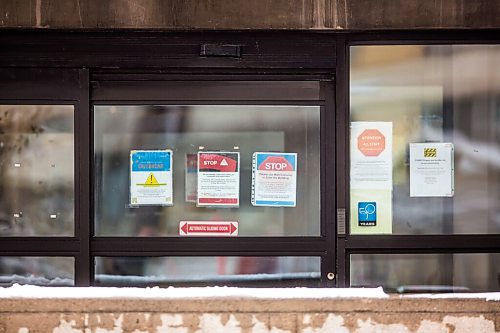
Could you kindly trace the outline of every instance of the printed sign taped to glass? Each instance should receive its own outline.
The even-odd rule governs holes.
[[[208,206],[235,207],[239,207],[239,187],[240,179],[239,175],[240,165],[239,167],[240,156],[239,152],[198,152],[198,175],[197,206]]]
[[[252,185],[252,205],[257,206],[288,207],[296,207],[296,202],[297,165],[297,153],[275,153],[255,152],[253,156]]]
[[[172,162],[172,150],[132,150],[130,153],[130,206],[151,205],[157,205],[168,206],[173,205]]]

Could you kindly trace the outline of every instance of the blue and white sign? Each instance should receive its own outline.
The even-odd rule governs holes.
[[[377,216],[377,207],[376,202],[358,202],[358,222],[359,226],[376,226]]]
[[[171,150],[132,150],[130,153],[130,206],[149,205],[157,205],[166,206],[173,205],[172,162],[172,156],[173,154]]]
[[[296,202],[297,165],[297,153],[274,153],[256,152],[253,156],[252,200],[252,205],[257,206],[290,207],[296,207]]]

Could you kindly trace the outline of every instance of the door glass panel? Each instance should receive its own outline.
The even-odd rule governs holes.
[[[396,234],[495,234],[500,232],[500,73],[500,45],[385,45],[381,46],[354,46],[350,48],[351,174],[351,234],[391,233]],[[389,171],[379,168],[381,162],[388,164]],[[379,149],[368,150],[368,145],[378,145]],[[385,137],[373,135],[379,129]]]
[[[0,286],[10,286],[14,284],[24,284],[48,286],[70,286],[74,285],[74,258],[70,257],[18,257],[4,256],[0,258]]]
[[[318,286],[320,281],[320,257],[224,257],[96,257],[95,281],[96,285],[130,286],[149,285],[167,286],[172,285],[220,285],[241,284],[259,286],[269,286],[275,284],[283,287],[288,285],[292,286],[303,285]]]
[[[74,107],[70,105],[0,105],[0,236],[74,236]]]
[[[405,293],[420,292],[467,292],[500,291],[500,254],[494,253],[485,254],[356,254],[350,256],[350,274],[351,286],[356,287],[366,286],[373,287],[382,286],[389,291]]]
[[[320,236],[320,106],[208,105],[141,105],[135,106],[94,106],[95,150],[95,232],[97,236],[180,236],[180,221],[223,222],[236,222],[239,236]],[[297,154],[295,173],[296,180],[295,207],[275,205],[255,206],[251,203],[252,189],[252,160],[255,152]],[[239,166],[236,181],[239,204],[227,207],[198,205],[196,197],[198,188],[196,154],[206,151],[225,154],[239,154]],[[131,201],[131,186],[138,187],[137,192],[145,189],[150,193],[171,180],[159,180],[149,174],[142,180],[131,180],[131,151],[152,150],[157,151],[169,149],[172,155],[172,202],[167,205],[134,205]],[[220,191],[218,180],[209,184],[216,191]],[[194,156],[194,165],[187,165],[188,156]],[[277,188],[286,192],[289,188]]]

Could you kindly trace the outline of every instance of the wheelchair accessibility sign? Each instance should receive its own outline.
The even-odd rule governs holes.
[[[376,222],[377,218],[376,219],[377,211],[376,202],[358,202],[358,222],[359,226],[376,226]]]

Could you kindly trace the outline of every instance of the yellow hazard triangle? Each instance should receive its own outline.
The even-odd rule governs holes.
[[[150,173],[146,180],[144,184],[138,184],[136,185],[148,186],[152,186],[150,187],[157,186],[166,185],[166,183],[159,183],[157,179],[156,178],[153,173]]]
[[[147,179],[145,183],[145,185],[153,186],[158,185],[159,185],[159,184],[156,178],[153,173],[150,173],[150,174]]]

